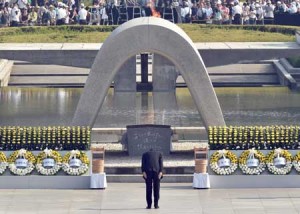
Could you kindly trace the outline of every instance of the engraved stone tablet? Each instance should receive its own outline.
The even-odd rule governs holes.
[[[151,148],[154,150],[162,152],[164,154],[169,154],[170,152],[171,141],[172,131],[170,126],[166,125],[129,125],[131,126],[127,126],[127,134],[128,152],[130,156],[134,156],[141,155],[145,152],[150,150]]]

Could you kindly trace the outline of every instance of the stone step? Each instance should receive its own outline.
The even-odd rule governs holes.
[[[11,76],[88,76],[90,70],[91,69],[66,66],[48,65],[27,64],[15,64],[12,71]]]
[[[141,175],[141,156],[129,156],[126,152],[122,151],[118,152],[107,152],[106,150],[104,162],[105,172],[112,175]],[[163,155],[164,169],[164,173],[172,175],[176,174],[180,175],[193,174],[195,166],[194,155],[193,151],[185,151],[179,152],[174,153],[166,154]]]
[[[21,86],[26,87],[26,86],[49,87],[84,87],[87,77],[89,73],[89,69],[66,66],[50,65],[44,65],[32,64],[24,62],[17,62],[12,71],[9,86]],[[208,72],[214,86],[253,86],[276,85],[280,84],[277,74],[272,62],[265,62],[260,64],[238,64],[213,67],[208,67]],[[186,84],[183,78],[179,76],[176,83],[176,87],[186,87]],[[140,70],[138,68],[136,79],[137,82],[141,82]],[[150,68],[148,78],[149,82],[152,82],[152,74]]]
[[[274,68],[273,63],[269,62],[271,63],[253,64],[237,64],[221,66],[211,67],[207,68],[209,75],[249,75],[254,74],[259,75],[276,74],[276,72]]]
[[[140,166],[134,167],[120,167],[116,166],[114,167],[105,167],[105,171],[107,174],[116,175],[124,175],[128,174],[133,175],[141,174],[141,168]],[[175,166],[171,167],[171,166],[166,167],[165,165],[164,169],[164,173],[168,174],[169,175],[185,175],[194,173],[195,166]]]
[[[24,62],[18,62],[14,64],[11,76],[66,76],[70,75],[79,76],[88,76],[90,69],[86,68],[82,68],[66,66],[52,65],[46,65],[32,64]],[[211,67],[207,68],[209,75],[218,75],[229,74],[233,75],[262,74],[274,74],[276,73],[272,63],[265,63],[263,64],[238,64],[221,66]],[[149,73],[151,77],[152,73],[150,68]],[[140,71],[137,70],[137,75],[140,75]]]
[[[64,87],[62,86],[71,87],[83,87],[88,76],[66,76],[62,78],[61,76],[38,76],[34,77],[30,76],[11,76],[9,83],[10,86],[33,86]],[[279,85],[279,80],[277,75],[214,75],[210,76],[214,86],[253,86],[274,85]],[[182,77],[177,77],[177,86],[186,87],[186,84]],[[151,82],[151,77],[149,81]]]
[[[144,183],[144,179],[142,178],[141,174],[137,175],[133,175],[129,174],[125,175],[115,175],[107,174],[106,176],[108,184],[109,183]],[[193,172],[192,174],[180,175],[173,175],[165,174],[161,182],[166,183],[191,183],[192,186],[193,178]]]

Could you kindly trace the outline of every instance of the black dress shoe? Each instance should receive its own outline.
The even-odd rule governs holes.
[[[159,209],[159,206],[157,205],[156,204],[155,209]]]
[[[146,209],[151,209],[151,206],[147,206]]]

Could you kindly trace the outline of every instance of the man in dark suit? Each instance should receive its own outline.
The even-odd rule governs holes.
[[[155,151],[151,148],[150,151],[144,153],[142,157],[142,167],[143,178],[145,179],[146,185],[146,191],[147,209],[151,209],[152,201],[152,185],[153,183],[154,201],[154,205],[155,209],[159,208],[158,204],[160,187],[160,181],[163,175],[162,173],[163,167],[163,163],[162,154],[159,152]]]

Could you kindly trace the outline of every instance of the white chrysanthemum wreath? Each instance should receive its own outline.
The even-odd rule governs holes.
[[[210,166],[213,171],[217,174],[222,175],[229,175],[233,173],[237,169],[238,165],[237,163],[238,161],[237,157],[233,152],[226,150],[222,149],[224,150],[220,150],[212,154],[211,158],[210,159]],[[227,161],[227,163],[229,163],[229,166],[226,166],[222,167],[218,164],[221,163],[218,161]],[[230,164],[228,161],[229,158],[230,162]]]
[[[293,161],[294,162],[292,162],[294,167],[297,172],[300,172],[300,152],[299,152],[294,156]]]
[[[259,151],[254,148],[253,148],[242,152],[242,153],[239,158],[239,166],[243,173],[249,175],[258,175],[262,173],[265,170],[266,166],[265,161],[265,157],[263,153]]]
[[[3,153],[5,152],[0,152],[0,175],[4,173],[8,165],[7,159],[5,154]]]
[[[36,162],[36,168],[39,173],[43,175],[55,175],[61,169],[62,159],[61,155],[56,151],[50,150],[46,148],[45,150],[37,155]]]
[[[270,172],[273,174],[280,175],[284,175],[289,174],[292,168],[292,156],[290,152],[287,151],[289,150],[284,150],[280,148],[279,148],[270,152],[266,157],[266,164],[269,171]],[[282,160],[285,159],[282,166],[280,167],[276,166],[275,161],[278,160]]]
[[[63,171],[69,175],[81,175],[87,172],[89,168],[89,160],[87,156],[84,152],[77,150],[73,150],[71,151],[66,153],[64,157],[63,158],[63,163],[62,167]],[[72,166],[74,162],[74,165],[79,164],[76,166]]]
[[[20,149],[13,152],[8,159],[9,167],[10,171],[14,174],[16,175],[23,176],[29,174],[34,170],[35,166],[34,167],[35,161],[36,161],[34,156],[33,153],[24,149]]]

